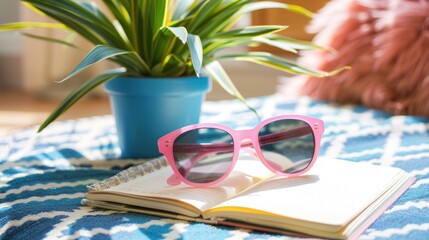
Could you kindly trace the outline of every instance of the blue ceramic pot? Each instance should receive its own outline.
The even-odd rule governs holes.
[[[211,88],[211,83],[208,77],[201,77],[159,78],[142,78],[122,77],[114,79],[104,84],[105,89],[109,95],[116,124],[118,139],[122,158],[153,158],[161,155],[158,151],[157,142],[158,138],[171,131],[187,125],[198,123],[200,117],[202,104],[205,99],[205,95]]]

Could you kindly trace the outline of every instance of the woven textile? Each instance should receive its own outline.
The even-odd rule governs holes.
[[[288,239],[287,236],[276,235],[247,230],[167,219],[139,214],[110,211],[82,206],[80,202],[87,190],[86,186],[109,177],[130,166],[143,163],[148,160],[116,160],[119,153],[112,115],[56,122],[40,134],[36,134],[36,127],[23,129],[0,139],[0,239],[158,239],[162,238],[171,239]],[[417,180],[406,193],[374,223],[370,227],[360,238],[365,239],[426,239],[429,235],[429,119],[406,116],[392,116],[386,113],[357,106],[340,106],[304,98],[293,101],[285,101],[276,95],[248,100],[250,104],[257,109],[262,118],[283,114],[304,114],[324,119],[326,128],[322,141],[320,155],[338,158],[352,161],[393,166],[401,168],[415,176]],[[236,128],[245,128],[254,125],[258,120],[239,101],[207,102],[204,106],[201,122],[212,122],[221,123]]]

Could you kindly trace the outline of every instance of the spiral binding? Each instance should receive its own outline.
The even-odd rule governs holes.
[[[128,168],[128,169],[124,170],[113,176],[100,182],[92,184],[87,186],[89,192],[95,192],[104,190],[109,188],[129,181],[143,175],[148,174],[168,165],[167,160],[163,156],[158,158],[154,159],[142,164]]]

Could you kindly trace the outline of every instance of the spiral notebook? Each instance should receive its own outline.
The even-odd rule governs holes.
[[[164,158],[159,158],[123,171],[115,176],[98,183],[88,186],[88,192],[81,204],[115,210],[133,212],[183,220],[225,225],[297,236],[312,236],[339,239],[356,239],[373,222],[398,198],[407,190],[414,180],[413,176],[398,168],[359,163],[335,159],[319,158],[311,170],[299,177],[289,178],[274,175],[256,159],[249,155],[242,155],[230,175],[223,181],[215,186],[202,188],[184,185],[169,186],[166,181],[173,172]]]

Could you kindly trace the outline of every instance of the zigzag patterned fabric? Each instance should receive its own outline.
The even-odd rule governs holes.
[[[109,177],[130,166],[143,163],[147,160],[116,160],[119,153],[112,115],[56,122],[39,135],[34,127],[20,130],[0,139],[0,239],[197,239],[290,239],[286,236],[276,235],[242,229],[188,222],[131,213],[117,212],[83,206],[79,203],[87,191],[86,186]],[[429,235],[429,119],[409,116],[392,116],[386,113],[357,106],[341,106],[305,98],[292,101],[283,100],[280,96],[273,95],[249,100],[250,105],[256,108],[263,118],[281,114],[306,114],[323,119],[327,127],[323,137],[320,155],[353,161],[393,166],[401,168],[415,176],[417,180],[405,194],[400,197],[361,237],[361,239],[428,239]],[[243,128],[254,125],[258,119],[238,101],[207,102],[204,106],[201,122],[213,122],[225,124],[235,128]]]

